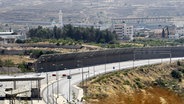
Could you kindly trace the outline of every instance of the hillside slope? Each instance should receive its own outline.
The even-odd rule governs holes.
[[[105,74],[107,75],[98,76],[88,81],[87,86],[85,86],[86,95],[85,96],[87,103],[92,104],[184,104],[184,83],[183,79],[184,69],[184,63],[183,61],[179,61],[171,64],[163,64],[144,66],[133,69],[126,70]]]
[[[59,10],[63,10],[63,17],[64,23],[91,23],[89,24],[98,23],[105,23],[107,26],[107,22],[111,22],[111,18],[128,17],[142,17],[175,16],[184,16],[183,10],[183,6],[184,2],[180,0],[175,1],[171,0],[167,0],[167,2],[158,0],[104,0],[53,0],[55,1],[47,0],[0,0],[0,21],[3,22],[11,22],[9,23],[16,22],[20,23],[18,22],[24,23],[24,21],[34,21],[50,22],[53,20],[58,21],[58,14]]]

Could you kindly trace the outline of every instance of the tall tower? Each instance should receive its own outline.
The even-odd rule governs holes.
[[[61,9],[59,12],[59,25],[62,29],[63,25],[63,14]]]

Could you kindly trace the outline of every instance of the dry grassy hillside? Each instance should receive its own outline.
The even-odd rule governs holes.
[[[29,56],[25,56],[21,55],[23,56],[19,55],[0,55],[0,59],[4,61],[6,60],[10,60],[15,64],[19,64],[23,62],[32,62],[37,61],[35,59],[31,59]]]
[[[85,98],[87,102],[87,103],[92,104],[184,104],[184,83],[183,79],[184,71],[184,63],[183,61],[179,61],[171,64],[162,64],[139,67],[134,69],[125,70],[111,73],[104,75],[98,76],[88,81],[86,86],[87,90],[85,89],[86,93]],[[179,73],[180,76],[177,76],[178,74],[170,74],[174,72],[172,71],[176,72],[175,71]]]

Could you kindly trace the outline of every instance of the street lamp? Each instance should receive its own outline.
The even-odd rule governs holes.
[[[88,76],[90,76],[89,67],[88,65]]]
[[[83,65],[82,67],[82,88],[84,85],[84,78],[83,73],[84,75],[83,70]]]
[[[86,76],[86,85],[85,89],[86,89],[85,93],[87,94],[87,78],[89,77],[87,73]]]
[[[152,51],[157,53],[155,54],[169,54],[170,60],[170,64],[172,60],[171,61],[172,57],[172,55],[171,51]],[[133,53],[133,67],[134,69],[135,56],[137,52],[138,53],[140,54],[141,52],[145,52],[143,51],[136,51],[136,53],[135,52],[134,50]],[[150,63],[148,58],[148,60],[148,66]],[[162,57],[161,59],[161,64],[162,62]]]
[[[119,54],[119,71],[121,69],[120,62],[121,62],[120,58],[121,56],[120,55],[120,51]]]
[[[59,75],[58,72],[56,73],[56,80],[57,80],[57,98],[59,97]],[[57,99],[56,99],[57,100]],[[57,101],[56,101],[57,102]]]
[[[82,68],[81,66],[82,71],[81,76],[82,74],[82,83],[81,83],[83,88],[84,84],[84,80],[83,73],[83,61],[77,60],[77,63],[81,63]],[[80,67],[80,64],[78,64],[76,65]]]
[[[135,49],[133,52],[133,67],[134,69],[134,65],[135,57]]]
[[[94,57],[95,52],[92,52],[92,54],[90,55],[90,57],[93,62],[93,57]],[[95,66],[93,65],[93,71],[94,73],[93,73],[95,77]],[[90,74],[89,74],[89,66],[88,66],[88,76],[90,76]],[[94,64],[94,63],[93,63]]]
[[[69,97],[68,101],[70,102],[70,93],[71,89],[70,88],[71,82],[70,81],[72,77],[71,76],[71,70],[69,68],[69,76],[68,74],[67,79],[69,79],[69,95],[68,99]]]
[[[47,89],[47,104],[49,104],[49,95],[48,97],[49,92],[49,88],[48,88]],[[46,78],[47,86],[48,87],[48,73],[46,73],[46,76],[47,80]]]
[[[148,61],[148,65],[150,65],[149,62],[149,58]]]
[[[86,64],[84,65],[88,67],[88,77],[90,73],[89,72],[89,64]],[[84,57],[84,59],[90,58],[88,57]],[[84,61],[84,60],[83,59],[83,61]]]
[[[106,50],[105,51],[105,74],[106,72],[106,65],[107,61]]]
[[[87,82],[88,74],[86,74],[86,88],[87,86]]]
[[[95,66],[93,66],[93,73],[95,77]]]
[[[52,82],[52,87],[51,85],[52,89],[52,96],[54,92],[54,82]]]
[[[171,61],[172,58],[172,54],[171,51],[161,51],[160,54],[169,54],[170,60],[170,65],[171,63],[172,59]]]

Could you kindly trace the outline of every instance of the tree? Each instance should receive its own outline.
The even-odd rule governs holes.
[[[25,41],[20,39],[18,39],[17,38],[16,43],[25,43]]]
[[[40,26],[37,27],[39,28],[34,29],[30,29],[29,33],[28,31],[28,36],[32,38],[45,39],[50,39],[48,38],[57,39],[63,39],[70,38],[77,41],[89,42],[102,43],[108,43],[112,41],[115,41],[117,38],[116,34],[113,31],[113,33],[107,30],[102,30],[102,31],[99,29],[94,29],[94,27],[90,27],[85,28],[81,27],[73,27],[70,23],[69,25],[65,25],[62,29],[56,26],[55,25],[53,29],[44,28]]]
[[[23,63],[18,64],[18,68],[20,68],[22,72],[24,72],[28,71],[29,67],[28,69],[28,64],[25,62],[21,62]]]
[[[42,50],[32,50],[31,55],[30,57],[33,58],[38,58],[43,54]]]
[[[5,52],[4,48],[2,51],[1,49],[1,54],[4,54]]]

